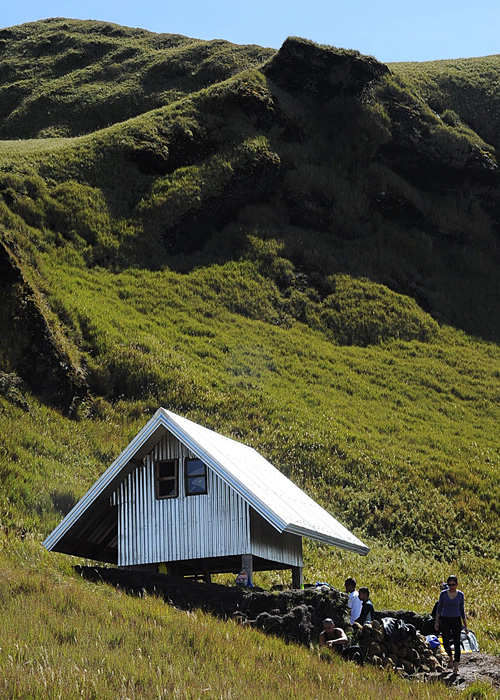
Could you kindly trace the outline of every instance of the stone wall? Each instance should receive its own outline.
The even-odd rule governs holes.
[[[411,625],[396,626],[393,635],[387,632],[382,621],[375,620],[362,626],[357,623],[353,624],[353,636],[363,651],[364,660],[375,665],[392,669],[397,671],[402,675],[412,676],[419,673],[442,673],[444,670],[442,662],[442,656],[439,646],[435,651],[431,648],[425,637]],[[386,620],[391,619],[396,622],[398,618],[385,618]]]

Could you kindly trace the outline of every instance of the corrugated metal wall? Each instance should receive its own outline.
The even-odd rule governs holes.
[[[242,554],[250,552],[249,515],[249,505],[211,470],[207,468],[208,494],[185,497],[183,472],[184,458],[196,456],[168,432],[147,457],[144,464],[135,469],[121,485],[116,494],[118,509],[118,536],[119,542],[118,565],[123,566]],[[179,459],[179,494],[177,498],[155,499],[155,462],[163,459]]]
[[[280,562],[292,566],[303,566],[302,541],[302,537],[287,533],[280,533],[262,517],[252,509],[250,518],[251,528],[251,553],[256,556],[272,561]]]

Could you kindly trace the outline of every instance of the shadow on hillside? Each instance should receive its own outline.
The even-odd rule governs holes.
[[[78,500],[74,494],[68,491],[53,491],[50,495],[51,500],[55,510],[63,516],[65,516],[74,508],[78,501]]]
[[[55,490],[50,494],[51,498],[54,509],[58,512],[63,516],[66,516],[72,509],[76,504],[78,500],[73,493]]]

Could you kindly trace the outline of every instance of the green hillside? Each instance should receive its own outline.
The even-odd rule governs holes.
[[[390,64],[390,68],[399,76],[438,114],[445,123],[458,128],[465,126],[471,128],[479,134],[488,142],[498,148],[500,141],[500,118],[498,112],[498,106],[500,99],[500,86],[497,79],[500,66],[500,54],[479,58],[435,61],[431,62]]]
[[[261,63],[275,52],[258,46],[238,46],[225,41],[203,41],[172,34],[158,34],[97,21],[81,22],[63,19],[51,19],[0,30],[0,138],[45,138],[57,136],[75,136],[94,131],[176,101],[183,97]]]
[[[158,648],[125,665],[123,682],[86,650],[95,630],[82,621],[95,598],[100,615],[122,615],[122,624],[137,631],[134,649],[155,642],[149,616],[175,617],[153,600],[144,604],[74,579],[68,557],[43,552],[40,543],[160,405],[254,446],[373,549],[366,559],[307,543],[305,577],[341,586],[349,574],[371,587],[376,608],[431,610],[440,580],[452,569],[459,574],[474,628],[484,650],[500,652],[495,594],[499,578],[500,497],[500,347],[498,112],[500,96],[492,78],[497,58],[386,66],[360,54],[290,37],[279,51],[164,35],[104,23],[54,19],[0,30],[0,471],[2,640],[0,659],[7,697],[43,696],[44,677],[54,698],[70,682],[80,698],[87,667],[94,680],[93,697],[131,697],[133,678],[136,697],[171,697],[192,678],[181,655],[171,658],[172,677],[154,690],[149,669],[158,664]],[[310,653],[261,638],[255,644],[267,660],[291,654],[277,674],[288,697],[326,697],[322,659],[310,666]],[[371,674],[364,687],[355,668],[345,697],[371,698],[370,683],[383,683],[385,697],[404,697],[409,688]],[[118,666],[132,647],[107,630],[101,643],[115,651]],[[230,697],[241,686],[234,676],[225,688],[210,677],[211,697]],[[20,636],[11,626],[12,608],[23,604],[30,613]],[[189,645],[191,622],[179,616],[178,645]],[[49,600],[50,630],[39,633],[42,598]],[[29,655],[25,645],[43,660],[21,681]],[[237,638],[234,664],[247,643],[244,630],[230,630]],[[261,697],[281,697],[270,676]],[[264,586],[282,581],[280,572],[261,575]],[[292,667],[297,675],[296,696],[286,683]],[[212,634],[223,639],[227,629],[218,622]],[[205,675],[209,660],[199,656]],[[252,657],[249,669],[264,662]],[[203,692],[196,682],[192,698]]]

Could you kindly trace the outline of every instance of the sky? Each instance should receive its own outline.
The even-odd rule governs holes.
[[[138,27],[159,33],[173,33],[201,39],[224,39],[239,44],[250,44],[278,48],[288,36],[298,36],[331,46],[357,50],[385,62],[417,61],[484,56],[500,53],[500,0],[347,0],[254,0],[244,2],[240,0],[3,0],[0,12],[0,27],[4,28],[46,18],[57,17],[101,20],[131,27]]]

